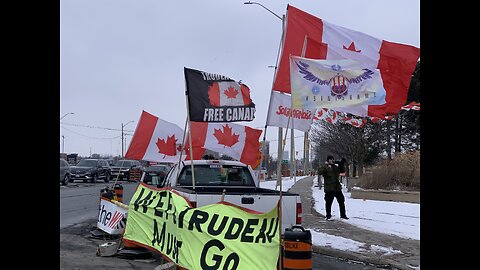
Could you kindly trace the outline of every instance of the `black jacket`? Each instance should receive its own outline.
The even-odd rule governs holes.
[[[325,164],[319,168],[318,171],[318,176],[319,178],[321,174],[322,175],[324,179],[324,184],[323,182],[325,192],[334,191],[341,191],[342,189],[340,182],[339,174],[342,172],[337,164],[330,165],[332,166],[328,168],[328,164]]]

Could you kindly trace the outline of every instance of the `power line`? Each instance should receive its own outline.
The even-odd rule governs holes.
[[[72,126],[84,127],[91,128],[101,129],[105,130],[118,131],[123,131],[120,129],[111,128],[101,127],[95,126],[83,125],[68,123],[60,122],[60,124]],[[132,130],[122,130],[125,132],[135,132]]]
[[[78,135],[84,137],[88,138],[93,139],[108,140],[117,139],[121,137],[121,135],[113,137],[107,138],[105,138],[93,137],[82,134],[69,129],[62,126],[60,127],[68,131]]]

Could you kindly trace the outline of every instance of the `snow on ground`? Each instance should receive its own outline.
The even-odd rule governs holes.
[[[347,222],[351,224],[365,229],[382,233],[396,235],[400,237],[420,240],[420,204],[399,202],[380,201],[356,199],[351,199],[351,194],[344,186],[343,194],[344,192],[347,215],[350,219],[348,220],[337,219],[343,222]],[[317,246],[323,246],[347,251],[366,252],[365,243],[359,242],[349,239],[311,230],[312,238],[312,243]],[[317,177],[313,178],[312,195],[314,199],[314,206],[316,211],[325,215],[324,195],[324,191],[319,189],[317,185]],[[282,190],[287,191],[294,185],[296,181],[302,181],[307,175],[294,178],[286,177],[282,177]],[[369,250],[385,255],[389,255],[402,252],[389,247],[375,246],[371,245]],[[262,188],[274,189],[279,190],[279,187],[276,188],[276,180],[260,182]],[[337,201],[335,199],[332,206],[332,214],[335,218],[339,218],[339,210]]]

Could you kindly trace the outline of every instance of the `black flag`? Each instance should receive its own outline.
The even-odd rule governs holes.
[[[201,122],[227,122],[250,121],[254,120],[255,109],[255,105],[250,97],[250,89],[244,84],[233,80],[225,76],[186,68],[184,68],[186,84],[186,94],[188,98],[190,121]]]

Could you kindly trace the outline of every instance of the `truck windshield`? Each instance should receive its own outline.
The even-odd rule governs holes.
[[[194,165],[195,177],[195,186],[255,186],[254,181],[247,167],[228,165],[211,164],[213,165]],[[191,166],[185,166],[180,175],[178,181],[178,185],[183,186],[192,186],[192,181]]]

